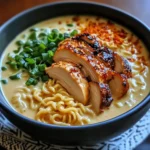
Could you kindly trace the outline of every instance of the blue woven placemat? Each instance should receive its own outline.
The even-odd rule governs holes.
[[[71,146],[64,146],[56,145],[35,140],[31,137],[19,129],[7,120],[1,112],[0,113],[0,145],[8,150],[87,150],[131,150],[133,149],[143,141],[150,133],[150,110],[149,110],[142,119],[138,122],[130,129],[121,135],[108,141],[103,142],[96,145],[92,145],[78,146],[79,145]]]

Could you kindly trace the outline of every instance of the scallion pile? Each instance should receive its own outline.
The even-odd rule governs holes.
[[[36,85],[39,81],[43,81],[44,82],[48,80],[48,77],[45,72],[45,68],[53,63],[53,57],[56,50],[58,46],[59,42],[63,41],[66,38],[72,37],[78,33],[77,30],[73,30],[72,32],[68,33],[60,33],[59,30],[55,29],[50,30],[50,29],[43,29],[33,28],[35,29],[31,29],[31,32],[28,37],[27,40],[20,40],[15,43],[18,45],[18,49],[14,50],[13,53],[9,53],[8,56],[8,61],[5,63],[8,65],[14,70],[19,73],[14,74],[9,77],[12,80],[16,80],[21,78],[21,73],[25,71],[29,73],[29,77],[26,83],[27,86],[32,85]],[[5,70],[4,66],[2,70]]]

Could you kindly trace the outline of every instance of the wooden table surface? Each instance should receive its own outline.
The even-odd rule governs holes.
[[[107,4],[120,8],[132,14],[141,20],[150,27],[150,0],[93,0],[93,1]],[[37,5],[43,4],[56,1],[57,0],[0,0],[0,25],[7,21],[10,18],[20,12],[27,9]],[[137,148],[137,150],[149,150],[150,144],[150,139],[147,139],[147,142],[144,143]],[[2,149],[1,146],[0,149]],[[70,1],[72,0],[67,0]]]

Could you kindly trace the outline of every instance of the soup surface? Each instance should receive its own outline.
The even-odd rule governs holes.
[[[1,66],[4,69],[1,72],[1,80],[3,80],[1,86],[4,95],[8,101],[11,106],[17,111],[23,115],[30,118],[43,122],[51,124],[64,125],[81,125],[94,123],[104,121],[115,117],[129,110],[135,106],[143,100],[150,91],[150,75],[149,71],[150,67],[149,55],[141,40],[137,37],[130,31],[123,27],[109,20],[103,18],[92,16],[64,16],[56,18],[47,20],[39,23],[27,29],[18,35],[16,37],[7,47],[2,55],[2,59]],[[50,78],[45,82],[40,81],[35,85],[27,85],[26,82],[30,76],[28,72],[23,69],[16,69],[12,68],[9,64],[5,64],[11,59],[8,59],[8,54],[16,55],[16,53],[20,53],[22,49],[18,52],[15,53],[14,50],[18,50],[18,46],[15,41],[21,40],[26,43],[31,33],[36,32],[39,37],[41,33],[51,34],[52,29],[57,29],[62,35],[67,34],[74,36],[76,34],[87,33],[95,35],[99,40],[102,45],[108,48],[122,56],[127,59],[131,67],[132,73],[132,77],[127,79],[129,84],[129,88],[126,94],[122,98],[117,99],[113,96],[113,101],[111,105],[107,108],[103,109],[100,113],[96,114],[90,101],[85,105],[76,100],[57,80]],[[19,79],[15,80],[8,78],[13,74],[20,72]],[[53,47],[57,48],[59,45]],[[117,88],[117,86],[113,88]]]

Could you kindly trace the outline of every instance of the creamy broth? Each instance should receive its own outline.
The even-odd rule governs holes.
[[[134,75],[133,78],[129,79],[128,78],[130,87],[127,93],[124,97],[119,100],[114,99],[114,100],[111,106],[103,112],[98,115],[93,116],[95,117],[90,117],[90,123],[94,123],[99,122],[113,118],[129,110],[135,106],[143,100],[147,95],[150,91],[150,73],[149,71],[150,67],[147,66],[145,70],[142,72],[134,71],[134,67],[136,71],[136,69],[140,66],[135,66],[138,65],[134,63],[129,60]],[[52,19],[47,20],[39,23],[33,26],[32,27],[36,27],[41,29],[50,28],[50,29],[57,28],[61,33],[68,32],[72,31],[72,30],[76,29],[80,32],[82,32],[90,21],[103,23],[107,22],[107,20],[102,18],[98,18],[93,16],[80,16],[80,20],[78,22],[77,19],[73,19],[72,20],[73,16],[63,16],[65,17],[60,17]],[[12,73],[16,73],[12,70],[8,66],[6,71],[2,71],[1,74],[1,78],[4,79],[8,79],[8,84],[1,84],[1,88],[3,92],[4,95],[12,107],[16,110],[11,103],[11,100],[18,87],[23,86],[25,86],[25,80],[27,80],[28,76],[25,72],[22,76],[22,79],[18,80],[10,80],[9,77]],[[30,27],[18,35],[17,36],[7,47],[4,52],[2,58],[2,63],[1,61],[2,66],[6,66],[5,64],[7,61],[7,54],[11,52],[13,52],[13,50],[17,49],[16,41],[21,39],[26,40],[26,37],[29,35],[30,31],[29,32]],[[149,54],[144,46],[141,41],[138,41],[138,45],[133,48],[137,49],[136,48],[140,50],[141,51],[140,56],[144,56],[144,59],[145,57],[147,63],[150,63],[148,59]],[[116,48],[115,46],[110,46],[111,49],[117,52],[121,55],[125,57],[130,59],[136,57],[136,53],[133,53],[133,55],[126,53],[126,54],[121,51],[124,48],[120,47]],[[30,118],[35,119],[35,115],[38,111],[32,110],[28,107],[28,104],[26,104],[27,110],[19,113]],[[132,39],[131,44],[137,40],[137,37],[135,36],[128,30],[119,25],[116,24],[115,27],[117,29],[124,29],[127,33],[127,37],[132,35]],[[73,27],[70,27],[65,24],[69,24],[70,23],[74,23]],[[108,42],[103,41],[104,45],[109,46]],[[36,87],[41,87],[43,83],[39,83]],[[127,49],[132,48],[129,46],[127,46]],[[19,112],[18,108],[17,111]]]

